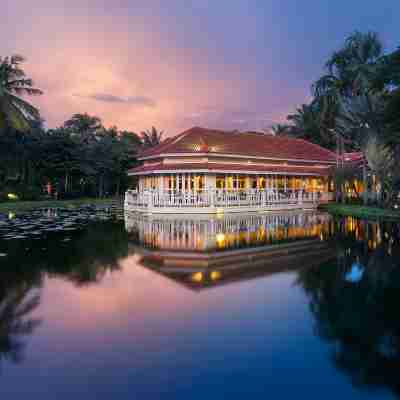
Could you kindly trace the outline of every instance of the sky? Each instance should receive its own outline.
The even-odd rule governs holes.
[[[21,54],[27,58],[25,70],[44,94],[31,100],[39,108],[48,128],[59,126],[74,113],[87,113],[99,116],[107,127],[115,125],[119,128],[139,132],[154,125],[171,136],[195,125],[220,129],[261,130],[285,119],[298,106],[309,101],[311,84],[322,75],[324,63],[333,51],[341,46],[346,37],[355,30],[378,32],[387,50],[400,46],[400,0],[112,0],[1,0],[6,3],[0,16],[0,55]]]

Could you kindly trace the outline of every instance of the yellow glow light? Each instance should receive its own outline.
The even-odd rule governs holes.
[[[201,282],[203,279],[203,273],[201,272],[197,272],[193,274],[191,278],[193,282]]]
[[[220,279],[221,275],[222,274],[218,271],[212,271],[210,275],[211,279],[212,280],[214,281]]]
[[[17,200],[18,198],[18,196],[16,194],[12,193],[8,193],[7,197],[9,198],[7,199],[13,200]]]
[[[217,243],[219,246],[223,246],[225,241],[225,234],[221,233],[220,233],[216,235],[216,239]]]
[[[8,217],[10,220],[15,218],[16,214],[15,216],[15,213],[11,212],[8,214]]]

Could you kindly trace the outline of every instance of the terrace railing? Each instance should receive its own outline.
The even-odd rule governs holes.
[[[323,193],[307,192],[303,190],[288,190],[284,191],[274,190],[221,190],[217,189],[215,190],[187,191],[177,191],[173,190],[167,191],[149,190],[141,192],[134,190],[127,190],[125,198],[125,209],[141,211],[152,210],[162,212],[162,209],[204,209],[213,209],[250,208],[277,208],[285,206],[314,205],[320,202]]]

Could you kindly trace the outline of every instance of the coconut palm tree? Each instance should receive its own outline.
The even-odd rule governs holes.
[[[381,60],[383,49],[382,45],[376,33],[372,32],[363,33],[355,32],[347,38],[344,46],[339,50],[334,53],[325,65],[328,72],[312,85],[312,91],[315,98],[314,102],[318,104],[320,110],[325,124],[334,126],[334,120],[343,99],[368,93],[373,89],[373,86],[381,67]]]
[[[36,121],[40,119],[39,110],[19,96],[28,95],[41,95],[42,91],[33,87],[33,81],[27,77],[20,64],[26,60],[21,56],[17,55],[9,57],[0,58],[0,131],[6,127],[10,127],[18,131],[24,132],[30,129],[32,121]]]
[[[376,175],[378,186],[377,192],[378,202],[381,205],[389,205],[393,197],[394,189],[396,181],[398,180],[399,174],[396,168],[396,162],[393,150],[379,139],[376,135],[371,135],[366,143],[364,151],[365,156],[372,171]],[[385,194],[386,198],[382,198]]]
[[[152,127],[151,130],[147,130],[140,133],[143,145],[146,148],[153,147],[161,143],[164,132],[163,131],[159,131],[154,127]]]
[[[34,319],[29,316],[34,309],[38,306],[40,298],[38,293],[35,292],[31,293],[31,289],[28,285],[22,284],[21,286],[7,291],[0,299],[0,364],[3,359],[10,359],[15,362],[21,361],[23,355],[22,352],[24,345],[22,339],[25,336],[30,335],[40,322],[38,319]]]
[[[321,114],[316,104],[303,104],[300,108],[296,109],[296,113],[288,115],[287,119],[293,124],[287,128],[287,133],[292,136],[305,139],[328,148],[333,148],[335,144],[335,139],[328,129],[326,129],[321,120]]]
[[[272,126],[271,128],[272,134],[276,136],[280,136],[285,135],[289,133],[291,127],[287,125],[278,123],[278,124]]]

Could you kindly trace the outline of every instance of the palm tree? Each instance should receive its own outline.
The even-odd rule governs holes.
[[[347,138],[347,142],[352,144],[352,147],[362,148],[366,139],[365,130],[373,129],[375,133],[381,133],[380,118],[381,111],[374,110],[374,96],[380,96],[376,92],[376,84],[382,71],[383,59],[383,46],[376,33],[372,32],[363,33],[355,32],[347,38],[343,47],[334,53],[325,65],[329,72],[312,85],[312,90],[315,98],[313,102],[321,112],[321,125],[341,136]],[[363,174],[364,187],[366,187],[366,173]],[[366,195],[363,202],[367,200]]]
[[[104,127],[102,126],[102,122],[100,118],[96,116],[92,116],[86,113],[82,114],[77,113],[73,115],[70,119],[64,122],[63,127],[66,130],[73,136],[78,138],[85,143],[96,141],[96,136],[100,133],[104,133]]]
[[[399,174],[396,168],[396,162],[393,150],[388,146],[380,141],[377,136],[371,135],[365,146],[364,153],[370,167],[377,179],[378,183],[377,195],[378,197],[378,203],[381,205],[389,204],[392,200],[395,183],[398,179]],[[386,195],[386,199],[382,199],[384,194]]]
[[[30,335],[40,322],[39,320],[29,317],[32,311],[38,306],[40,299],[39,294],[31,291],[29,286],[22,284],[21,286],[8,291],[0,300],[0,362],[4,359],[10,359],[15,362],[21,361],[22,356],[23,344],[22,337]]]
[[[328,148],[333,148],[335,143],[334,139],[330,132],[325,128],[321,122],[321,112],[315,104],[304,104],[299,108],[297,109],[295,114],[288,115],[287,119],[293,124],[287,128],[287,132],[292,136],[305,139]]]
[[[325,125],[330,128],[334,128],[335,118],[344,99],[356,96],[369,94],[373,88],[374,83],[381,67],[382,45],[376,33],[372,32],[365,33],[355,32],[347,38],[344,47],[334,53],[324,66],[328,69],[328,73],[315,82],[312,87],[312,91],[315,98],[314,103],[318,104]]]
[[[0,58],[0,130],[8,127],[22,132],[30,130],[32,121],[38,121],[40,117],[38,109],[20,97],[23,95],[41,95],[42,91],[33,87],[33,81],[27,77],[25,73],[20,66],[25,60],[22,56],[16,55],[9,57]]]
[[[151,130],[148,130],[141,132],[141,137],[143,145],[146,148],[153,147],[161,143],[164,132],[163,131],[159,131],[154,127],[152,127]]]
[[[288,134],[290,130],[290,126],[283,124],[279,124],[279,123],[277,124],[272,126],[271,129],[273,135],[278,136],[282,136]]]

